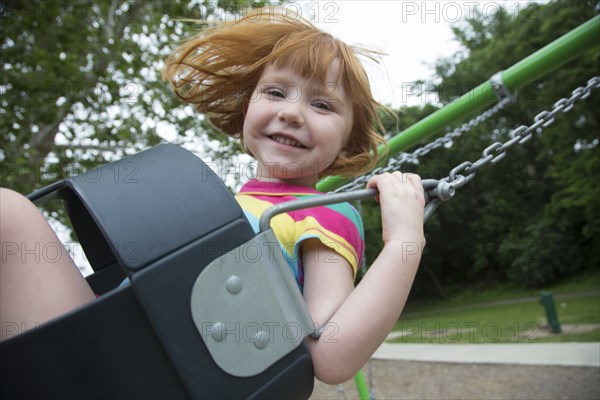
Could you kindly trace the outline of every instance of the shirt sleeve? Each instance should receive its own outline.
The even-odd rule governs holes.
[[[363,256],[364,246],[364,232],[361,218],[356,209],[348,203],[342,203],[334,205],[301,210],[300,215],[293,215],[296,222],[295,234],[296,238],[294,252],[297,257],[300,245],[304,240],[316,238],[324,245],[328,247],[346,259],[352,268],[355,277]]]

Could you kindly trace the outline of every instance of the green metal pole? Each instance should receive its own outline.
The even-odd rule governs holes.
[[[502,77],[504,83],[509,89],[514,90],[543,76],[586,51],[591,49],[600,45],[600,15],[598,15],[576,28],[504,71]]]
[[[540,293],[541,297],[540,302],[543,306],[545,311],[548,323],[549,328],[552,333],[561,333],[561,326],[558,317],[555,305],[553,294],[550,292],[543,291]]]
[[[368,386],[362,370],[360,370],[355,376],[355,381],[359,397],[360,400],[370,400]]]
[[[600,45],[600,15],[595,17],[502,72],[502,79],[505,85],[511,92],[524,85],[538,79],[584,52]],[[392,156],[413,146],[422,140],[442,131],[447,127],[466,117],[482,110],[497,101],[495,93],[490,82],[488,81],[471,90],[458,99],[413,125],[394,137],[388,142],[389,156]],[[324,192],[330,191],[344,184],[348,179],[335,176],[324,179],[317,184],[317,189]]]

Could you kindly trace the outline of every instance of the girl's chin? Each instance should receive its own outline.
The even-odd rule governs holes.
[[[318,176],[310,175],[305,176],[297,174],[284,173],[278,174],[279,173],[271,174],[263,174],[257,173],[256,179],[260,181],[271,182],[283,182],[297,184],[303,186],[314,186],[318,180]]]
[[[319,174],[321,170],[318,165],[314,165],[286,160],[278,160],[272,159],[270,160],[258,163],[257,179],[263,181],[281,181],[300,184],[306,186],[314,186],[319,179]]]

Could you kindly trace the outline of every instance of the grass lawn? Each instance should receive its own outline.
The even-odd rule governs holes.
[[[550,332],[544,308],[539,301],[541,291],[531,291],[505,287],[486,290],[470,291],[466,290],[454,295],[449,299],[408,304],[406,310],[396,326],[394,334],[396,337],[389,342],[406,343],[530,343],[573,341],[600,341],[600,300],[597,294],[588,294],[580,297],[562,298],[560,294],[596,291],[600,289],[600,271],[589,271],[559,284],[543,289],[554,293],[557,315],[563,331],[559,334]],[[534,296],[535,300],[503,305],[484,305],[491,302],[525,298]]]

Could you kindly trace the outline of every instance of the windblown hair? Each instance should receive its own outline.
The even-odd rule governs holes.
[[[172,86],[176,95],[186,102],[193,104],[197,111],[205,114],[216,128],[228,135],[242,138],[243,122],[248,105],[265,65],[288,65],[296,74],[309,79],[318,78],[326,87],[326,74],[333,60],[339,60],[340,79],[352,102],[353,112],[353,125],[347,145],[337,159],[319,176],[339,175],[350,177],[364,174],[374,167],[378,156],[378,146],[386,142],[375,128],[383,128],[376,110],[381,106],[372,96],[368,78],[357,56],[358,54],[375,61],[378,53],[349,45],[318,29],[309,22],[285,9],[268,9],[264,9],[235,21],[223,23],[204,31],[188,40],[174,50],[166,60],[162,75]]]

